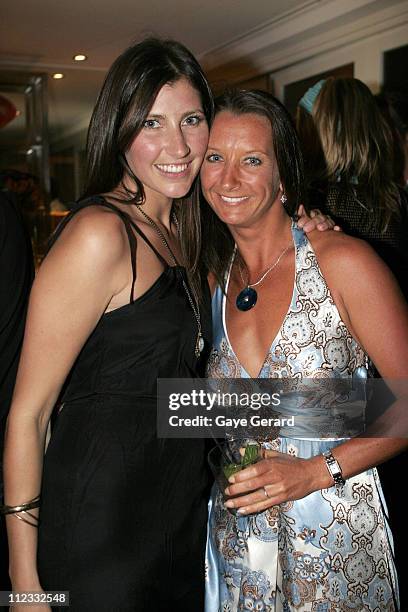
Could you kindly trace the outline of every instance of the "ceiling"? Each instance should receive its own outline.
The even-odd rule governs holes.
[[[48,88],[50,137],[53,143],[87,127],[91,111],[106,71],[114,59],[129,45],[150,34],[174,38],[188,46],[204,65],[207,54],[239,39],[250,31],[307,6],[319,4],[319,0],[207,0],[151,0],[147,1],[121,0],[26,0],[13,0],[3,13],[0,25],[0,93],[5,82],[5,71],[20,71],[38,74],[45,73],[51,76],[55,72],[63,72],[66,78],[56,81],[49,77]],[[80,52],[89,56],[86,62],[73,62],[73,55]],[[11,123],[2,134],[10,136],[18,126],[17,122],[14,127]],[[20,115],[18,122],[22,124],[24,117]]]

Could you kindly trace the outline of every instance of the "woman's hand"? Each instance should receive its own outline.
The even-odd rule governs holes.
[[[297,212],[298,219],[297,222],[297,226],[302,229],[307,233],[316,229],[320,231],[331,230],[338,231],[342,231],[340,226],[336,225],[330,216],[323,214],[319,209],[312,209],[308,215],[306,212],[303,205],[300,205]]]
[[[264,450],[265,459],[233,475],[229,479],[230,484],[226,490],[226,494],[233,497],[239,494],[239,496],[224,503],[226,507],[239,509],[239,514],[250,514],[260,512],[275,505],[291,500],[300,499],[318,489],[331,486],[333,483],[324,464],[324,460],[320,455],[309,459],[303,459],[275,451]]]

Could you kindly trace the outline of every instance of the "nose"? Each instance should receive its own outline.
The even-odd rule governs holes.
[[[169,132],[167,145],[166,149],[169,154],[176,159],[180,159],[184,158],[189,155],[191,150],[189,146],[187,141],[186,136],[183,131],[180,127],[176,127]]]
[[[221,178],[221,185],[224,190],[229,191],[239,188],[240,184],[239,171],[234,163],[224,162],[223,167]]]

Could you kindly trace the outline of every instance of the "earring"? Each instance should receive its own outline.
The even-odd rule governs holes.
[[[285,193],[283,193],[280,199],[283,205],[287,202],[287,195],[286,197]]]

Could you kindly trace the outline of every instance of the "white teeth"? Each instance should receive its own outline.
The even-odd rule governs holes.
[[[156,164],[157,168],[159,168],[162,172],[173,173],[179,173],[184,172],[188,167],[188,163],[183,163],[185,164],[177,164],[179,165],[171,164],[166,165],[162,164]]]
[[[220,195],[221,199],[226,202],[229,203],[238,203],[243,201],[247,199],[248,197],[249,196],[235,197],[229,197],[224,195]]]

